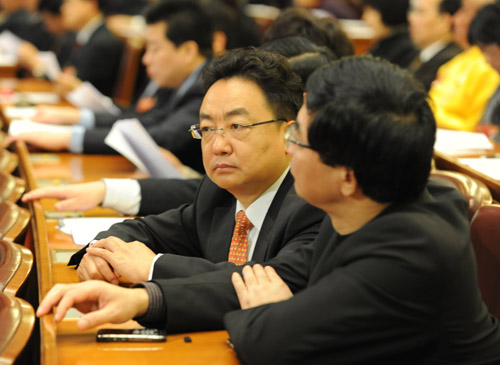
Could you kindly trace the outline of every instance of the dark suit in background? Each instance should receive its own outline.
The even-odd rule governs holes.
[[[444,48],[434,55],[431,59],[426,62],[421,62],[418,55],[408,68],[410,72],[413,72],[415,78],[423,83],[426,90],[430,89],[431,85],[435,78],[439,67],[450,60],[462,51],[462,50],[456,43],[452,42],[447,44]]]
[[[76,68],[78,78],[83,81],[88,81],[102,93],[108,96],[112,96],[118,76],[118,72],[121,60],[123,48],[123,43],[111,33],[105,24],[101,24],[90,37],[87,43],[82,46],[78,46],[75,36],[75,41],[71,55],[66,63],[61,67],[71,66]]]
[[[36,13],[32,14],[26,10],[22,9],[6,15],[5,16],[0,24],[0,33],[5,30],[8,30],[22,39],[32,43],[38,50],[45,51],[50,49],[54,41],[54,37],[45,27],[40,16]]]
[[[418,51],[413,44],[406,29],[396,31],[390,35],[378,41],[368,53],[375,57],[383,58],[403,68],[407,68],[418,53]]]
[[[201,80],[201,71],[196,80],[182,96],[178,97],[174,90],[161,89],[155,107],[143,114],[126,112],[118,117],[100,114],[96,116],[96,124],[98,128],[85,130],[83,149],[84,153],[113,154],[117,152],[105,144],[104,140],[110,130],[112,123],[118,119],[137,117],[158,145],[167,149],[177,156],[183,163],[198,171],[203,172],[200,141],[193,139],[188,131],[190,126],[197,123],[199,119],[199,111],[204,95]]]

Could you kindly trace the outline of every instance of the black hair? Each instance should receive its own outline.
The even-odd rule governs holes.
[[[308,132],[308,140],[313,149],[317,151],[325,164],[332,166],[343,166],[352,169],[360,187],[365,195],[378,202],[398,202],[413,199],[421,193],[425,186],[430,172],[436,128],[434,117],[426,99],[427,95],[422,86],[406,71],[386,61],[368,56],[346,58],[319,69],[310,76],[306,85],[308,110],[315,116]]]
[[[305,84],[310,75],[318,68],[327,64],[337,59],[330,51],[326,50],[318,50],[320,51],[309,52],[303,53],[299,55],[291,57],[288,59],[293,70],[297,75],[299,75],[303,83]]]
[[[42,0],[39,2],[38,9],[41,12],[47,12],[56,15],[60,15],[61,13],[60,9],[61,9],[62,4],[62,0]]]
[[[190,41],[196,42],[199,48],[199,52],[205,56],[210,56],[212,52],[212,46],[213,24],[211,19],[206,13],[198,2],[193,0],[164,0],[156,2],[146,9],[145,16],[146,23],[151,25],[161,22],[167,23],[167,28],[166,37],[178,47],[185,42]]]
[[[294,120],[302,102],[302,98],[303,86],[301,80],[293,71],[286,58],[278,54],[259,50],[253,47],[244,49],[242,48],[229,51],[213,60],[210,65],[208,65],[203,74],[203,81],[206,91],[216,82],[222,79],[239,78],[255,82],[263,91],[270,106],[274,111],[276,118],[283,118],[287,120]]]
[[[487,45],[494,44],[500,46],[500,1],[495,2],[487,5],[480,9],[470,24],[468,35],[469,44]]]
[[[390,27],[394,27],[407,24],[407,15],[409,8],[409,0],[364,0],[363,3],[364,6],[369,6],[376,10],[380,13],[382,21],[386,26]]]
[[[301,36],[306,38],[311,42],[320,46],[326,46],[335,54],[337,58],[354,54],[354,46],[345,33],[338,22],[332,18],[317,18],[305,9],[297,8],[288,8],[280,13],[266,33],[264,39],[266,43],[278,39],[290,36]]]
[[[440,4],[439,5],[439,12],[442,13],[447,13],[451,15],[453,15],[458,11],[461,6],[461,0],[442,0]]]
[[[278,53],[287,58],[297,56],[305,53],[316,52],[324,51],[328,53],[333,57],[335,56],[328,48],[323,46],[319,46],[313,43],[308,39],[302,36],[289,36],[272,40],[260,47],[260,49],[265,51]]]

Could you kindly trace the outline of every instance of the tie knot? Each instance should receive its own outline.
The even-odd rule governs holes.
[[[241,210],[237,212],[236,222],[236,226],[240,228],[242,230],[246,231],[251,228],[253,227],[253,225],[250,221],[246,215],[244,210]]]

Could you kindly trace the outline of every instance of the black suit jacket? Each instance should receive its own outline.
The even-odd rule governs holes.
[[[111,33],[104,23],[95,30],[86,44],[80,48],[75,41],[72,53],[67,64],[62,66],[72,66],[76,68],[77,72],[77,77],[83,81],[89,82],[105,95],[112,96],[118,76],[119,69],[123,50],[123,43]]]
[[[418,53],[418,51],[410,39],[408,31],[404,29],[395,32],[377,42],[369,52],[369,53],[375,57],[381,57],[403,68],[407,68]]]
[[[289,257],[281,256],[269,262],[292,289],[299,292],[290,300],[227,313],[225,323],[240,359],[246,364],[450,364],[497,364],[500,359],[500,329],[497,320],[489,314],[477,287],[474,255],[469,236],[469,224],[465,199],[455,189],[429,183],[428,190],[412,203],[393,204],[356,232],[341,237],[333,228],[330,219],[326,218],[315,241],[310,245],[301,247]]]
[[[6,14],[0,26],[0,33],[6,30],[31,43],[38,49],[42,51],[45,51],[50,49],[54,41],[54,37],[45,27],[40,17],[36,13],[31,14],[26,10],[22,9],[9,14]]]
[[[462,51],[462,50],[456,43],[452,42],[432,57],[428,62],[422,63],[419,67],[414,70],[410,69],[414,74],[415,78],[423,83],[426,90],[429,90],[431,85],[435,78],[439,67],[450,60]]]
[[[171,209],[175,209],[184,204],[189,204],[193,203],[196,193],[202,179],[186,179],[188,180],[173,179],[149,178],[138,180],[141,191],[141,201],[138,215],[143,216],[154,214],[159,214]]]
[[[201,183],[193,203],[161,214],[128,221],[113,225],[108,231],[100,233],[95,239],[116,236],[126,241],[138,240],[148,245],[154,252],[165,253],[156,263],[154,270],[154,280],[166,284],[161,288],[164,292],[168,309],[173,313],[168,322],[168,331],[173,332],[222,328],[222,318],[223,314],[238,307],[228,275],[239,267],[227,261],[235,219],[236,199],[225,190],[219,188],[206,176]],[[297,196],[294,190],[292,175],[288,174],[279,189],[268,211],[259,235],[253,255],[252,261],[262,262],[286,253],[312,241],[317,233],[325,212],[313,207]],[[192,276],[205,278],[212,283],[212,275],[216,275],[216,281],[221,280],[223,284],[222,300],[205,289],[203,284],[191,286],[196,295],[203,295],[195,301],[191,300],[193,292],[183,290],[184,285],[177,285]],[[79,260],[75,257],[70,264],[76,264]],[[75,255],[84,255],[84,249]],[[218,277],[219,271],[223,276]]]
[[[83,149],[84,153],[111,154],[117,153],[103,142],[109,132],[111,124],[118,119],[137,117],[158,145],[169,150],[174,154],[185,164],[200,172],[204,172],[202,163],[200,142],[193,139],[188,130],[191,125],[197,123],[199,119],[199,111],[204,95],[200,72],[196,80],[191,86],[181,97],[177,97],[174,90],[162,89],[158,93],[159,98],[154,108],[144,114],[126,113],[118,118],[100,115],[96,121],[100,127],[85,131]]]

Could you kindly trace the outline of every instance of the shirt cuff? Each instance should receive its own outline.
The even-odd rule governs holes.
[[[119,211],[127,215],[136,215],[139,211],[141,199],[141,190],[138,181],[133,179],[102,179],[106,186],[106,191],[102,206],[106,208],[111,208]]]
[[[133,285],[132,288],[143,288],[147,291],[149,298],[149,304],[146,313],[141,316],[132,318],[137,321],[146,327],[166,327],[166,320],[167,314],[166,305],[164,302],[163,294],[158,284],[151,282],[146,282]]]
[[[80,114],[79,125],[80,125],[88,129],[91,129],[95,127],[95,115],[93,111],[89,109],[85,108],[81,108],[83,109],[80,109]]]
[[[72,128],[72,134],[71,136],[69,148],[70,152],[77,153],[83,153],[83,144],[85,132],[86,129],[83,126],[77,125]]]
[[[154,267],[156,262],[163,254],[161,253],[159,254],[157,254],[154,259],[150,268],[148,279],[148,280],[152,280],[153,279],[153,275]]]

